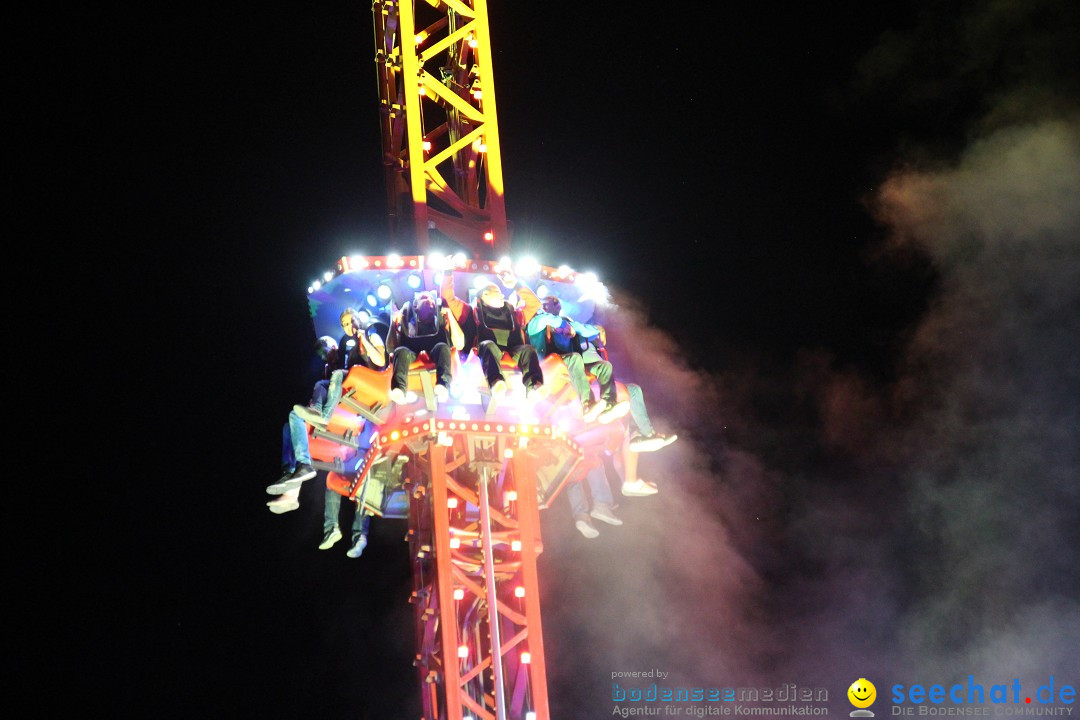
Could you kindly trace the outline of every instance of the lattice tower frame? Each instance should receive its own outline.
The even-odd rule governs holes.
[[[418,251],[427,253],[433,232],[441,233],[478,257],[505,254],[510,244],[506,213],[487,0],[375,0],[372,5],[384,164],[392,235],[400,242],[411,233]]]

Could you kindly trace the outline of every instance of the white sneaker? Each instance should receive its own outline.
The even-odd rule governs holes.
[[[298,495],[300,490],[289,491],[266,503],[272,513],[279,514],[296,510],[299,506]]]
[[[346,552],[347,556],[351,558],[359,558],[362,554],[367,544],[367,536],[362,533],[352,547]]]
[[[583,407],[583,421],[586,423],[591,423],[597,420],[598,416],[603,412],[606,406],[605,403],[593,401],[591,402],[587,402]]]
[[[586,538],[591,539],[598,537],[599,532],[592,524],[588,517],[583,517],[576,520],[575,525],[576,529]]]
[[[407,398],[406,391],[400,388],[395,388],[390,391],[389,396],[390,400],[399,405],[406,404],[407,402]]]
[[[322,542],[319,546],[319,550],[325,550],[330,548],[343,538],[342,534],[338,526],[334,526],[329,530],[325,531]]]
[[[624,482],[622,485],[622,494],[626,496],[647,496],[656,494],[658,490],[657,486],[653,483],[647,482],[639,478],[632,482]]]
[[[433,390],[433,393],[438,403],[441,404],[446,403],[449,399],[450,395],[449,390],[445,385],[436,384]]]
[[[627,401],[622,401],[614,404],[607,404],[606,408],[600,413],[597,419],[600,424],[607,424],[623,417],[629,413],[631,404]]]
[[[613,510],[609,505],[602,503],[596,503],[590,513],[591,517],[615,526],[623,525],[623,521],[613,514]]]

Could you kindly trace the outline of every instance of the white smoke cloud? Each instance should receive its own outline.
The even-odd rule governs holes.
[[[1021,656],[1028,670],[1048,673],[1078,664],[1070,641],[1080,623],[1076,578],[1080,497],[1076,482],[1080,424],[1075,398],[1080,396],[1080,208],[1080,124],[1074,119],[1056,119],[1003,129],[973,144],[953,168],[895,174],[881,191],[882,216],[895,228],[897,243],[918,243],[935,261],[942,277],[940,294],[912,340],[905,370],[916,416],[901,438],[910,450],[900,477],[906,486],[915,544],[923,560],[913,578],[911,607],[904,626],[904,643],[924,666],[955,667],[958,660],[1000,668]],[[1006,636],[1021,644],[1005,658],[990,651]]]
[[[602,529],[601,539],[589,542],[573,533],[566,511],[549,513],[544,563],[552,563],[544,601],[551,647],[560,662],[550,670],[553,684],[566,706],[604,709],[612,671],[657,668],[672,672],[671,684],[818,682],[832,688],[859,675],[909,679],[973,674],[994,678],[1076,677],[1080,664],[1075,648],[1080,628],[1080,486],[1075,469],[1080,466],[1080,204],[1080,124],[1072,118],[1001,128],[974,143],[952,165],[896,171],[883,186],[874,207],[892,232],[891,246],[926,253],[940,278],[931,306],[909,338],[895,380],[882,385],[853,370],[837,371],[826,354],[807,352],[788,373],[762,368],[717,377],[681,364],[674,340],[649,324],[624,296],[605,319],[611,335],[628,346],[615,349],[617,374],[642,383],[658,426],[678,430],[684,439],[643,463],[643,475],[661,485],[661,495],[622,504],[627,526]],[[776,455],[727,441],[729,422],[747,435],[775,436]],[[763,398],[791,402],[788,417],[778,420],[760,407]],[[564,525],[552,531],[552,514]],[[813,421],[798,418],[809,407]]]

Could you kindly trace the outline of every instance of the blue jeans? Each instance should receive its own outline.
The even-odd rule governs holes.
[[[606,473],[605,464],[600,464],[589,471],[584,482],[588,483],[593,506],[600,504],[613,505],[613,496]],[[585,496],[585,492],[581,482],[575,482],[567,487],[567,497],[574,515],[587,515],[591,507]]]
[[[293,470],[298,462],[311,465],[306,423],[294,412],[290,412],[289,420],[283,427],[282,460],[282,466]],[[310,402],[310,406],[320,412],[325,412],[327,396],[332,385],[332,381],[320,380],[314,386]],[[340,398],[341,392],[341,378],[339,377],[337,393]]]
[[[328,487],[325,492],[324,507],[324,530],[329,530],[338,525],[342,496]],[[351,539],[354,544],[361,535],[367,535],[371,518],[361,508],[357,507],[354,517],[351,532]]]
[[[325,419],[329,419],[341,398],[343,393],[342,387],[345,374],[345,370],[334,370],[329,381],[319,381],[315,386],[312,397],[312,406],[321,413]]]
[[[306,422],[294,411],[290,411],[287,429],[288,441],[287,448],[290,452],[292,462],[285,463],[286,448],[283,446],[283,464],[287,464],[294,468],[296,464],[311,464]]]
[[[655,432],[647,412],[641,388],[635,384],[627,384],[630,402],[630,411],[631,417],[640,434],[647,437],[653,435]]]
[[[310,401],[309,406],[321,413],[325,407],[328,395],[330,384],[330,380],[321,380],[315,383]]]

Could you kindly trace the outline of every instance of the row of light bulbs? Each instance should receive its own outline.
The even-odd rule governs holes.
[[[516,264],[508,257],[502,257],[493,265],[494,272],[511,271],[520,277],[539,276],[542,267],[533,257],[520,258]],[[435,271],[442,271],[469,268],[469,260],[462,252],[451,256],[434,252],[424,256],[424,266]],[[587,291],[600,284],[596,274],[591,272],[577,273],[567,265],[561,265],[549,274],[552,280],[570,280]],[[309,294],[319,290],[325,283],[329,283],[336,275],[331,271],[326,271],[321,279],[314,280],[308,288]],[[385,257],[385,268],[395,270],[404,267],[405,261],[400,255],[392,254]],[[371,267],[369,262],[364,256],[350,256],[349,265],[353,270]],[[392,287],[385,281],[377,288],[378,299],[389,300],[392,295]],[[420,274],[414,272],[406,279],[410,289],[418,290],[422,282]],[[488,282],[485,278],[477,278],[475,285],[477,289]],[[369,294],[369,305],[375,307],[374,296]],[[542,298],[546,293],[540,295],[540,289],[546,287],[538,285],[537,294]],[[409,264],[415,267],[417,262],[413,261]]]

